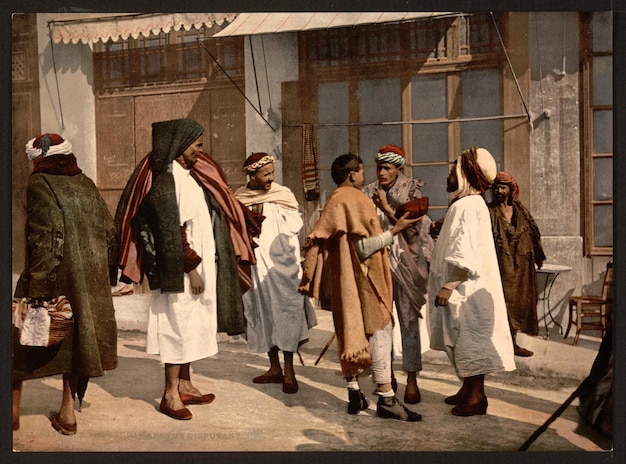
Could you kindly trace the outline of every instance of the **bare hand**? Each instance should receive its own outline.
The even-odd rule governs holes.
[[[441,221],[431,222],[430,234],[433,239],[437,239],[440,233],[443,222]]]
[[[373,193],[372,199],[376,206],[388,216],[393,216],[394,212],[389,203],[387,199],[386,191],[378,189]]]
[[[202,278],[196,269],[189,272],[190,284],[192,294],[196,295],[204,292],[204,282]]]
[[[440,289],[435,298],[435,305],[436,307],[441,306],[447,306],[452,292],[453,291],[449,289],[444,287]]]
[[[408,219],[410,212],[407,211],[405,214],[398,219],[391,230],[392,234],[396,234],[404,230],[413,225],[422,219],[421,217],[414,219]]]

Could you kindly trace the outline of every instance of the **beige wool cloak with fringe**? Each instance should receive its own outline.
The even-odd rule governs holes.
[[[299,291],[319,300],[323,308],[332,310],[342,368],[344,375],[353,374],[356,369],[371,366],[371,361],[368,338],[375,332],[384,328],[392,318],[392,278],[386,248],[379,250],[361,262],[356,251],[354,243],[358,239],[371,237],[382,233],[374,204],[369,197],[354,187],[339,187],[329,197],[314,228],[307,238],[303,275]]]

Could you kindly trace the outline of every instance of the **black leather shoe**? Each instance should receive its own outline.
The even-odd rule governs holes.
[[[395,396],[385,397],[379,396],[377,407],[377,413],[380,418],[391,418],[404,421],[420,421],[423,417],[418,413],[410,410],[403,405]]]
[[[349,397],[349,401],[347,411],[350,414],[357,414],[361,410],[369,409],[369,402],[362,392],[359,390],[352,390],[348,389]]]

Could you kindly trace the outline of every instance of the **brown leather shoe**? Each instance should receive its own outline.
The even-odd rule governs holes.
[[[459,393],[457,393],[457,394],[446,397],[444,400],[445,403],[451,405],[457,405],[465,401],[465,395],[463,395]]]
[[[484,415],[486,414],[488,403],[486,395],[482,400],[477,403],[472,405],[468,405],[467,403],[463,403],[456,405],[451,411],[452,414],[458,416],[463,416]]]
[[[418,404],[421,400],[421,394],[418,385],[413,386],[409,384],[407,384],[404,395],[404,403],[409,404]]]
[[[180,392],[179,394],[182,402],[186,405],[202,405],[211,403],[215,399],[215,395],[211,393],[199,396],[196,396]]]
[[[192,414],[189,409],[185,408],[179,410],[175,410],[169,407],[166,402],[164,397],[161,401],[159,408],[160,412],[174,419],[181,420],[188,420],[192,418]]]
[[[525,357],[529,357],[533,356],[533,352],[524,348],[520,347],[516,345],[515,347],[514,345],[514,355],[516,356]]]
[[[290,394],[296,394],[299,388],[298,383],[295,377],[294,376],[293,381],[294,382],[287,382],[286,378],[283,382],[282,391],[285,393]]]

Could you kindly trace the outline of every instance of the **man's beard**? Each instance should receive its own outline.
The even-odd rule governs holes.
[[[511,205],[512,203],[510,196],[506,195],[494,195],[493,197],[496,203],[498,204]]]

